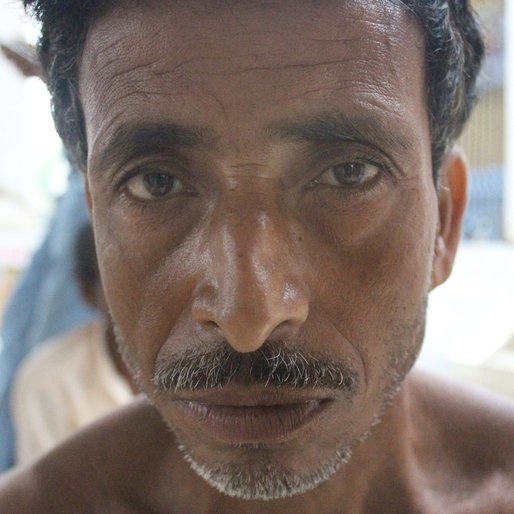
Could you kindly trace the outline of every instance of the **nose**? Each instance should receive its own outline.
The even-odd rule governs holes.
[[[262,211],[253,214],[247,209],[237,216],[229,215],[213,224],[206,239],[209,269],[196,288],[193,301],[193,318],[206,330],[219,332],[235,351],[243,353],[256,351],[270,338],[291,338],[308,317],[309,305],[306,290],[300,278],[301,274],[285,228],[278,225],[269,215]]]

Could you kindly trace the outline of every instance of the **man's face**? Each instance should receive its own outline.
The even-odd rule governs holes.
[[[141,385],[175,433],[196,470],[222,491],[248,498],[278,497],[309,489],[332,474],[379,417],[415,359],[423,336],[425,300],[429,289],[437,221],[437,197],[431,174],[430,138],[424,84],[423,37],[414,20],[390,1],[315,1],[215,2],[204,0],[135,2],[117,1],[100,16],[90,31],[81,63],[80,84],[89,146],[87,182],[103,283],[124,352]]]

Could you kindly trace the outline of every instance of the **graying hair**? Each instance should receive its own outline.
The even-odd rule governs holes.
[[[285,344],[271,343],[266,342],[258,351],[244,354],[235,351],[226,343],[220,347],[205,352],[189,351],[175,360],[158,363],[154,374],[153,383],[158,392],[185,390],[198,390],[223,387],[231,383],[260,384],[266,386],[304,388],[325,388],[341,390],[351,395],[358,387],[358,374],[351,364],[321,358],[295,350],[288,350]]]

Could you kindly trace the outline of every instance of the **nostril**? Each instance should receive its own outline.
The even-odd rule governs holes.
[[[202,324],[205,329],[210,332],[218,333],[222,332],[220,327],[215,321],[209,320],[204,320]]]
[[[270,333],[270,338],[286,338],[290,337],[294,334],[296,334],[297,329],[302,325],[303,321],[299,319],[293,318],[291,319],[285,320],[278,324]]]

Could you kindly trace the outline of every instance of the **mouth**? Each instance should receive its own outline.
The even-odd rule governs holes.
[[[202,395],[194,398],[174,400],[180,409],[183,421],[197,428],[202,428],[209,436],[231,445],[242,444],[277,443],[283,441],[305,426],[310,424],[324,412],[333,401],[333,398],[320,397],[314,398],[296,394],[258,393],[251,396],[243,396],[224,393],[220,390],[214,393]]]

